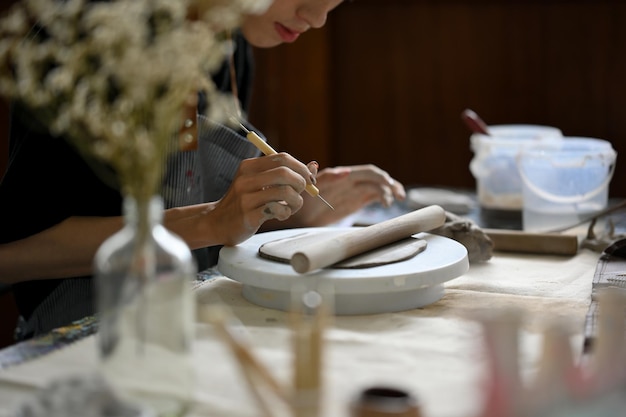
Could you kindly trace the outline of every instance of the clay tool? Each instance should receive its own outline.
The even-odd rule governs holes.
[[[486,123],[471,109],[466,109],[462,112],[461,117],[462,119],[467,126],[472,132],[490,136],[489,130]]]
[[[243,124],[239,122],[240,126],[246,134],[247,139],[253,144],[265,155],[271,155],[278,153],[256,133],[246,128]],[[306,189],[307,193],[313,197],[317,197],[323,202],[331,209],[334,210],[334,207],[323,198],[320,194],[319,189],[315,185],[311,184],[307,184]]]
[[[369,226],[355,229],[331,238],[320,240],[297,252],[291,257],[291,264],[294,270],[299,273],[305,273],[332,265],[338,262],[351,257],[408,237],[417,233],[432,230],[443,225],[446,217],[445,212],[440,206],[433,205]]]

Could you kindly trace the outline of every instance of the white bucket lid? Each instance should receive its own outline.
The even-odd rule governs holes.
[[[527,124],[506,124],[504,125],[493,125],[489,127],[490,135],[475,133],[471,135],[470,139],[472,150],[478,153],[483,148],[490,148],[497,147],[517,149],[521,146],[526,145],[531,141],[550,139],[559,139],[563,137],[561,130],[555,127],[550,126]]]

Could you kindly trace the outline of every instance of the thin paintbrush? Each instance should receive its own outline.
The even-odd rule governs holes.
[[[246,134],[247,139],[257,147],[262,153],[266,155],[270,155],[277,154],[277,151],[275,150],[260,137],[254,132],[246,128],[243,124],[239,122],[240,127],[243,129]],[[311,184],[307,184],[306,189],[307,193],[313,197],[317,197],[323,202],[331,209],[334,210],[333,206],[324,199],[320,194],[319,189],[315,185]]]

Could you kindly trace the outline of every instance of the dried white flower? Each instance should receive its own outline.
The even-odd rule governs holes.
[[[222,31],[236,27],[243,13],[257,13],[269,6],[270,0],[117,0],[92,2],[85,0],[22,0],[0,22],[0,93],[23,103],[48,126],[53,133],[66,136],[83,152],[103,159],[116,170],[124,192],[138,199],[147,199],[157,190],[161,174],[161,165],[174,134],[182,122],[181,111],[191,92],[205,90],[215,117],[225,118],[232,107],[218,96],[209,74],[225,59],[227,38]],[[200,20],[189,20],[190,11],[196,11]]]

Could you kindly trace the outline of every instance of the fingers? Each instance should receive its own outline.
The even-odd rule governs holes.
[[[246,192],[253,192],[261,190],[268,190],[271,188],[277,196],[277,200],[282,200],[280,193],[288,193],[295,192],[296,195],[302,193],[305,189],[307,182],[304,178],[287,167],[280,166],[275,168],[242,177],[241,185],[244,187]],[[266,197],[270,194],[265,194]]]
[[[316,180],[315,178],[319,166],[317,162],[313,161],[306,165],[296,159],[292,156],[286,153],[279,153],[272,155],[264,156],[257,158],[246,159],[240,164],[239,173],[242,175],[252,175],[279,168],[283,168],[288,169],[299,175],[305,182],[305,187],[307,183],[315,184]]]
[[[385,186],[383,186],[382,201],[382,205],[385,207],[390,207],[393,203],[395,200],[394,194],[391,187]]]
[[[351,171],[350,176],[354,176],[355,181],[372,182],[376,183],[388,191],[390,191],[394,199],[403,200],[406,198],[406,193],[403,185],[399,182],[395,180],[385,171],[374,165],[369,164],[367,165],[362,165],[351,167]]]
[[[262,223],[268,220],[275,219],[283,221],[290,217],[293,213],[293,211],[289,205],[284,202],[277,202],[273,201],[265,204],[262,211],[263,215]]]
[[[244,160],[240,165],[237,173],[226,195],[218,202],[218,213],[224,221],[219,225],[225,230],[226,240],[229,244],[238,243],[257,231],[265,221],[272,219],[284,221],[301,209],[303,202],[302,194],[308,182],[315,178],[308,167],[286,153]],[[311,165],[314,170],[318,169]]]
[[[328,189],[332,194],[334,189],[343,189],[342,193],[350,192],[358,190],[359,194],[366,198],[368,203],[376,201],[385,206],[390,206],[396,200],[404,200],[407,196],[403,185],[399,182],[395,180],[385,171],[374,165],[369,164],[346,167],[339,167],[321,170],[317,177],[321,187],[325,188],[324,193]]]
[[[390,178],[391,182],[391,190],[394,197],[396,199],[401,201],[406,199],[406,191],[404,187],[401,183],[397,181],[392,178]]]
[[[256,188],[252,191],[244,191],[247,187],[242,185],[241,177],[236,180],[223,198],[218,201],[211,212],[211,229],[216,235],[217,244],[234,245],[245,240],[258,231],[261,226],[268,220],[273,219],[284,221],[300,210],[303,205],[303,198],[293,187],[286,185],[269,186]]]
[[[363,206],[374,202],[378,202],[384,207],[389,207],[395,202],[395,197],[391,188],[386,185],[369,182],[362,182],[355,186],[354,187],[355,192],[359,194],[362,201]]]
[[[301,209],[304,201],[301,195],[292,188],[288,186],[270,186],[252,194],[248,202],[242,210],[247,220],[246,223],[256,232],[266,221],[274,219],[281,221],[286,220]]]
[[[253,210],[260,208],[270,207],[272,211],[263,214],[267,216],[272,215],[268,218],[275,218],[281,220],[298,211],[303,206],[303,199],[301,195],[301,191],[299,192],[289,185],[277,185],[275,186],[267,186],[255,193],[251,194],[249,204],[250,209]],[[276,207],[274,203],[280,204],[280,207]]]
[[[316,182],[316,176],[318,172],[319,166],[319,165],[316,161],[312,161],[307,164],[307,168],[308,168],[311,174],[311,175],[310,179],[315,186]]]
[[[246,174],[238,175],[231,186],[231,194],[239,200],[240,210],[244,213],[253,213],[252,223],[261,225],[263,221],[274,218],[283,220],[299,210],[304,202],[301,195],[306,186],[306,181],[302,177],[286,167],[277,167],[272,169],[252,174]],[[274,203],[279,203],[279,207]]]

